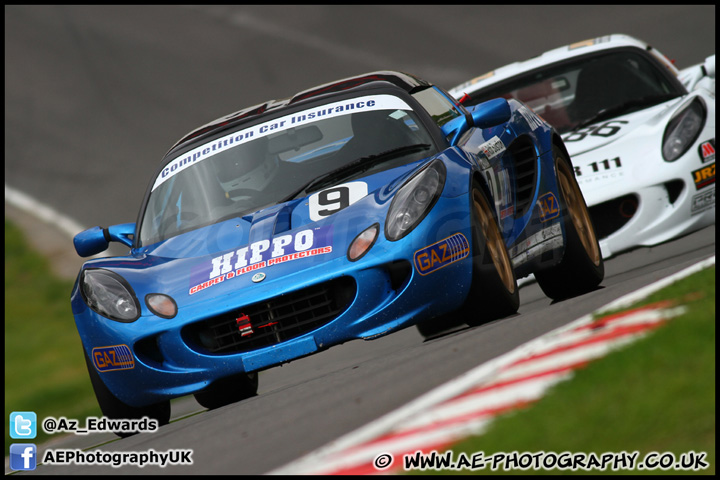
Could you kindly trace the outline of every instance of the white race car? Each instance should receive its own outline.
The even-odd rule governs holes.
[[[715,55],[708,57],[704,63],[679,70],[660,52],[646,43],[626,35],[614,34],[554,49],[529,60],[508,65],[471,80],[449,91],[469,107],[495,97],[515,98],[525,103],[560,132],[574,163],[575,174],[587,202],[604,258],[638,246],[651,246],[711,225],[715,223]]]

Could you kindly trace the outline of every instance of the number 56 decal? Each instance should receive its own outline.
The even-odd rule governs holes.
[[[365,197],[368,193],[368,185],[364,182],[352,182],[339,185],[321,191],[314,194],[309,197],[309,216],[312,221],[317,221],[335,213]]]
[[[562,138],[565,143],[569,142],[580,141],[589,136],[610,137],[618,133],[621,129],[621,126],[630,122],[622,120],[612,120],[598,125],[593,125],[573,132]]]

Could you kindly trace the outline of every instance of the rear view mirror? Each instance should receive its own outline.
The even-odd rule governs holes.
[[[322,131],[316,126],[313,125],[309,126],[290,129],[281,134],[269,138],[268,152],[273,155],[287,151],[293,150],[297,150],[304,146],[317,142],[323,138]]]

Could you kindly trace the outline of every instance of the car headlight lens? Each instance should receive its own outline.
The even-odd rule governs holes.
[[[84,300],[90,308],[101,315],[116,321],[128,323],[138,319],[140,312],[139,304],[131,287],[124,279],[115,273],[104,269],[91,269],[84,271],[81,282],[81,290]]]
[[[435,160],[405,183],[397,192],[389,209],[385,229],[386,238],[391,241],[399,240],[410,232],[425,216],[436,202],[441,193],[444,186],[446,175],[446,168],[441,161]]]
[[[686,152],[697,138],[704,124],[705,116],[705,111],[702,104],[696,100],[690,104],[687,108],[673,118],[668,125],[664,134],[662,151],[664,159],[669,162],[675,161]]]
[[[145,298],[146,305],[148,306],[149,310],[159,317],[169,319],[174,317],[177,313],[177,305],[173,299],[169,296],[164,294],[148,294]]]

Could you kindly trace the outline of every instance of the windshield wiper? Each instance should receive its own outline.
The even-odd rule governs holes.
[[[627,110],[635,109],[634,111],[640,108],[652,106],[669,100],[677,97],[678,95],[674,93],[668,94],[647,96],[636,99],[630,100],[614,106],[602,109],[595,114],[581,122],[571,130],[573,132],[593,124],[601,120],[619,115],[625,113],[631,113]]]
[[[376,165],[399,156],[426,150],[432,146],[429,144],[415,144],[394,148],[387,151],[359,158],[339,167],[311,180],[282,200],[281,203],[294,199],[301,193],[319,189],[326,185],[355,174],[364,172]]]

